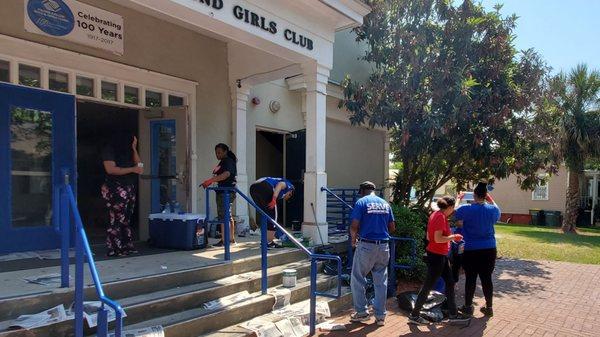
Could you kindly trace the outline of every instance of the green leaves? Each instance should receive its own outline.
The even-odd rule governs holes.
[[[531,49],[519,54],[513,46],[516,17],[502,17],[498,11],[487,12],[483,7],[468,0],[458,3],[447,0],[371,0],[372,12],[365,18],[363,26],[356,29],[358,40],[366,42],[369,47],[364,59],[374,64],[374,71],[366,83],[356,83],[349,77],[343,83],[345,98],[339,104],[350,111],[352,123],[388,127],[391,132],[393,157],[402,164],[394,186],[395,199],[399,204],[408,205],[411,186],[419,192],[418,204],[422,205],[431,198],[437,188],[452,179],[460,186],[479,179],[505,178],[510,174],[520,175],[523,188],[534,187],[538,170],[553,168],[555,158],[552,154],[552,144],[556,143],[556,130],[552,126],[552,106],[544,98],[548,89],[546,76],[548,69],[542,59]]]

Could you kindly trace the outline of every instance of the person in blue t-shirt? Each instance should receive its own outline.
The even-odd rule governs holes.
[[[351,322],[361,322],[369,320],[368,303],[365,290],[367,274],[372,273],[375,294],[374,305],[375,318],[378,325],[385,325],[386,309],[385,305],[387,296],[387,269],[390,257],[389,244],[390,233],[394,231],[395,227],[393,212],[389,204],[383,199],[375,195],[375,184],[367,180],[360,185],[359,192],[362,197],[355,203],[351,217],[352,221],[350,230],[352,246],[356,248],[352,265],[351,286],[355,312],[351,316]]]
[[[292,197],[295,189],[294,185],[288,179],[269,177],[264,177],[259,179],[250,186],[250,193],[251,197],[258,207],[262,210],[274,220],[278,222],[277,215],[277,201],[282,200],[287,201]],[[268,248],[282,248],[274,242],[276,227],[273,223],[267,220],[267,234]],[[257,218],[260,218],[257,212]]]
[[[462,232],[465,243],[462,262],[465,273],[465,304],[461,311],[467,315],[473,315],[473,299],[476,286],[477,276],[480,279],[486,303],[486,306],[480,309],[483,314],[489,317],[493,316],[492,302],[493,296],[493,288],[492,275],[495,265],[497,254],[494,226],[500,218],[500,210],[488,192],[486,183],[479,183],[474,190],[474,203],[462,206],[456,210],[455,217],[458,227],[462,226]]]

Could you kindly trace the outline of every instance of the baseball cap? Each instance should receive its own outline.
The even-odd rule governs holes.
[[[376,185],[373,182],[369,181],[364,181],[366,182],[362,182],[359,186],[360,189],[374,190],[376,189]]]

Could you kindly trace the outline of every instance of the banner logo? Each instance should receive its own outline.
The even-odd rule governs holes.
[[[27,6],[27,13],[30,19],[39,29],[48,34],[54,36],[64,36],[70,33],[74,28],[75,23],[74,16],[70,8],[61,0],[29,0]]]

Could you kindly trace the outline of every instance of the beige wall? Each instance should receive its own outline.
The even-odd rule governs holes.
[[[334,61],[333,68],[330,73],[330,79],[338,84],[344,79],[347,74],[350,74],[351,78],[356,81],[363,82],[367,80],[371,72],[371,65],[364,61],[357,59],[364,56],[367,49],[367,46],[363,43],[356,42],[356,35],[350,28],[336,33],[333,54]]]
[[[107,1],[99,0],[79,0],[81,1],[123,16],[125,36],[124,45],[124,54],[120,56],[102,50],[26,32],[24,28],[23,0],[2,0],[0,15],[0,34],[37,42],[80,53],[136,67],[198,82],[196,97],[196,115],[197,145],[198,168],[196,174],[202,178],[209,176],[216,161],[214,154],[214,145],[219,142],[231,143],[231,112],[230,91],[228,83],[227,44],[178,26],[132,10]],[[202,210],[204,197],[201,192],[198,200],[192,201],[199,204]]]
[[[260,127],[275,129],[290,132],[305,129],[304,120],[301,112],[302,96],[300,92],[289,90],[284,80],[278,80],[253,87],[250,92],[250,97],[248,105],[248,115],[247,119],[252,125]],[[281,108],[277,113],[270,112],[269,103],[273,100],[279,101]],[[260,99],[260,105],[255,105],[250,101],[255,97]]]
[[[327,157],[326,162],[328,181],[328,186],[333,187],[357,187],[362,181],[369,180],[373,182],[380,188],[384,181],[384,158],[383,160],[384,137],[383,133],[366,129],[361,127],[354,127],[349,124],[332,120],[328,120],[327,125]]]
[[[532,200],[532,191],[524,191],[520,189],[515,176],[511,176],[507,179],[496,182],[492,194],[495,200],[503,213],[524,214],[528,214],[530,209],[535,209],[554,210],[564,212],[565,208],[567,183],[567,171],[562,165],[557,175],[550,177],[548,184],[548,200]]]

